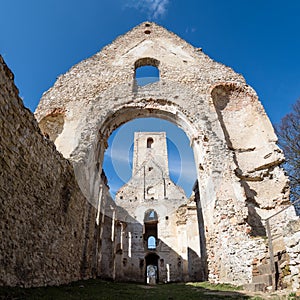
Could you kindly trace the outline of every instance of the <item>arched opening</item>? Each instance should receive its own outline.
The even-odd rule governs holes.
[[[144,86],[151,83],[158,82],[160,79],[160,74],[158,66],[159,66],[159,61],[155,59],[151,58],[142,58],[135,62],[135,79],[138,86]]]
[[[152,144],[154,143],[153,137],[152,139],[151,137],[147,139],[147,147],[148,149],[152,148]]]
[[[151,254],[146,255],[145,259],[146,261],[146,267],[145,282],[148,284],[155,284],[159,282],[159,267],[158,265],[159,257],[158,255],[154,253],[149,253]]]
[[[145,213],[144,222],[147,222],[158,221],[158,217],[156,212],[155,211],[151,209],[152,210],[150,210]]]
[[[147,248],[150,250],[154,250],[156,247],[156,238],[153,236],[149,236],[147,242]]]
[[[154,110],[152,106],[149,110],[143,105],[142,109],[137,109],[137,107],[121,107],[120,110],[115,110],[113,114],[106,117],[105,121],[99,131],[101,137],[111,137],[107,140],[109,145],[105,157],[110,159],[109,163],[104,161],[103,166],[105,172],[109,177],[108,164],[113,169],[120,178],[124,170],[120,170],[120,165],[124,164],[128,166],[128,175],[126,179],[122,180],[117,189],[108,177],[108,181],[109,186],[117,191],[129,181],[132,175],[131,170],[132,159],[131,157],[133,150],[132,145],[133,139],[133,135],[129,138],[124,128],[128,125],[133,128],[132,124],[136,122],[137,126],[132,132],[139,131],[154,132],[153,127],[159,126],[157,132],[166,131],[165,128],[158,125],[162,123],[168,127],[175,127],[178,131],[173,135],[169,144],[173,143],[180,153],[181,148],[178,144],[177,138],[181,135],[185,136],[186,143],[183,147],[191,150],[190,155],[193,161],[187,165],[185,160],[179,154],[182,165],[176,169],[176,173],[188,174],[192,169],[196,170],[195,166],[193,150],[194,150],[196,159],[200,157],[201,148],[198,149],[199,142],[194,143],[195,137],[199,137],[199,131],[194,128],[193,124],[189,122],[183,112],[176,109],[169,109],[170,102],[162,103],[162,109],[160,102]],[[138,221],[141,226],[142,233],[140,237],[145,252],[157,253],[159,255],[164,243],[159,232],[160,225],[157,214],[153,209],[145,212],[145,217]],[[155,204],[158,200],[156,197],[157,186],[149,184],[145,186],[144,194],[153,193],[153,196],[149,196],[143,199]],[[165,223],[163,226],[167,226],[173,222],[177,224],[174,218],[175,210],[173,215],[168,213],[162,216],[160,222]],[[136,189],[127,201],[134,207],[136,202],[138,208],[139,199],[136,194]],[[147,146],[152,143],[147,142],[147,138],[152,137],[157,144],[156,138],[149,134],[145,136],[141,147],[147,152]],[[157,166],[150,161],[144,172],[154,174]],[[161,265],[163,277],[172,271],[167,271],[168,265],[171,269],[171,263]],[[189,179],[192,187],[196,178],[196,171],[193,172],[194,176]],[[168,153],[170,161],[173,161],[175,151],[173,154]],[[198,261],[200,256],[196,245],[197,241],[195,240],[195,245]],[[143,266],[146,280],[147,280],[147,266]],[[180,280],[187,277],[181,277],[177,279],[175,274],[171,280]],[[134,216],[133,223],[137,221],[138,213],[130,216]],[[150,125],[149,129],[144,129],[145,124],[149,121]],[[134,249],[130,247],[131,255],[129,259],[134,256]],[[111,158],[113,158],[115,153],[118,161],[112,162]],[[170,178],[174,171],[170,165]],[[176,253],[171,247],[168,247],[169,251]],[[158,269],[158,264],[156,259],[154,266]],[[191,193],[192,188],[191,186],[189,196]],[[126,143],[128,143],[128,147],[125,147]],[[122,146],[117,151],[118,146]],[[152,155],[152,150],[148,152]],[[192,144],[193,149],[189,148]],[[201,227],[205,226],[202,222]],[[206,251],[205,246],[202,250]],[[183,268],[179,270],[182,272]],[[160,210],[156,212],[160,213]]]
[[[176,184],[183,188],[187,198],[193,193],[193,186],[197,178],[196,165],[193,150],[190,146],[190,141],[185,132],[171,122],[157,118],[139,118],[134,120],[127,122],[112,132],[108,140],[108,147],[104,155],[103,168],[107,177],[111,195],[114,198],[119,188],[129,181],[132,176],[133,160],[133,142],[134,132],[141,131],[150,132],[148,131],[166,132],[167,140],[167,145],[169,173],[171,180]],[[148,149],[152,149],[155,143],[149,138],[144,147]],[[149,165],[148,172],[152,172],[154,166]],[[154,189],[145,191],[150,193]]]

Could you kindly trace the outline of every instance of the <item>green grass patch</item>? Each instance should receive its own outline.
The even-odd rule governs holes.
[[[187,285],[190,285],[195,287],[199,287],[211,290],[226,291],[238,291],[243,289],[243,287],[241,286],[236,286],[229,284],[223,284],[225,283],[219,284],[214,284],[207,282],[190,282],[192,283],[187,283]]]
[[[214,285],[206,282],[198,283],[180,283],[160,284],[153,286],[131,283],[118,283],[100,280],[91,280],[81,281],[57,287],[47,287],[23,289],[24,288],[14,288],[0,287],[0,299],[7,300],[9,299],[14,300],[22,299],[27,300],[67,300],[65,299],[96,300],[146,300],[150,299],[159,300],[178,300],[182,299],[186,300],[213,299],[256,299],[239,292],[240,287],[236,287],[226,284],[218,284]]]

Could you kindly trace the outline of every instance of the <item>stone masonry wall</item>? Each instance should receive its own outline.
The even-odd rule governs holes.
[[[253,276],[252,262],[266,254],[265,229],[262,221],[288,205],[288,193],[287,178],[280,166],[284,158],[282,153],[275,143],[277,139],[271,124],[255,92],[246,82],[242,75],[235,73],[232,69],[212,60],[199,48],[195,48],[174,34],[153,23],[144,22],[119,38],[95,55],[71,68],[69,72],[59,77],[54,86],[44,94],[35,113],[42,129],[54,142],[60,152],[73,163],[78,184],[89,201],[95,203],[99,197],[98,191],[93,188],[99,186],[100,180],[99,175],[108,138],[114,129],[131,120],[142,117],[158,117],[172,122],[185,131],[193,148],[199,186],[199,210],[202,214],[205,231],[208,272],[209,280],[219,282],[229,282],[238,284],[251,283]],[[159,69],[160,81],[143,87],[137,87],[135,79],[136,68],[147,65],[155,66]]]
[[[56,149],[53,143],[43,136],[32,113],[24,107],[13,81],[14,77],[0,55],[0,241],[0,285],[14,286],[18,285],[27,287],[31,286],[52,285],[62,284],[90,276],[92,265],[92,243],[95,227],[93,220],[96,211],[86,200],[76,183],[72,166]]]
[[[300,219],[288,222],[290,223],[285,227],[283,235],[284,239],[284,242],[286,246],[286,251],[289,256],[290,260],[289,262],[284,264],[280,265],[281,271],[285,276],[283,280],[286,284],[291,286],[294,291],[299,290],[300,286]]]

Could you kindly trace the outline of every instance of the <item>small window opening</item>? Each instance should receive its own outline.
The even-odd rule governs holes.
[[[157,218],[157,213],[153,210],[148,211],[145,215],[145,221],[148,221],[157,220],[158,216]]]
[[[147,248],[150,249],[155,249],[156,247],[156,238],[153,236],[149,236],[148,239],[147,244]]]
[[[152,139],[151,137],[147,139],[147,148],[152,148],[152,144],[154,143],[153,137]]]
[[[149,30],[145,30],[144,33],[146,34],[150,34],[152,32]]]
[[[155,193],[155,189],[151,186],[146,189],[148,195],[151,195]]]
[[[135,70],[135,79],[138,86],[144,86],[151,83],[158,82],[160,79],[160,73],[158,68],[160,63],[159,61],[153,58],[146,57],[140,59],[136,61],[134,66]]]

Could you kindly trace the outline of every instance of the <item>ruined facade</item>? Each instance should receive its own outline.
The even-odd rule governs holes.
[[[207,278],[211,281],[241,284],[254,282],[255,277],[268,274],[258,274],[254,272],[268,255],[268,247],[264,220],[289,205],[287,179],[280,165],[285,158],[276,144],[277,139],[271,124],[255,92],[240,74],[235,73],[232,69],[214,61],[204,54],[200,48],[195,48],[165,29],[153,23],[146,22],[136,27],[90,58],[81,62],[59,77],[53,87],[44,94],[35,113],[41,132],[32,114],[23,107],[9,69],[1,62],[1,209],[1,260],[0,281],[2,285],[33,285],[58,284],[96,275],[116,279],[116,268],[119,252],[113,233],[120,224],[116,217],[115,203],[109,198],[102,170],[103,157],[109,135],[123,123],[139,117],[158,117],[172,122],[185,131],[193,148],[198,178],[198,184],[195,195],[200,235],[200,258],[205,258],[207,265]],[[136,68],[149,65],[159,68],[160,78],[158,82],[141,87],[136,84],[135,75]],[[273,218],[277,231],[284,227],[295,214],[291,207]],[[299,265],[293,264],[295,287],[299,281]],[[294,251],[283,243],[282,249],[288,254]]]
[[[130,280],[138,282],[153,282],[196,281],[204,280],[200,256],[200,244],[197,217],[196,203],[187,199],[183,190],[172,182],[169,176],[166,134],[162,132],[135,132],[132,177],[129,182],[120,189],[116,195],[117,212],[116,217],[118,221],[116,236],[117,249],[116,254],[116,280]],[[152,266],[155,270],[153,275],[148,273]]]

